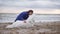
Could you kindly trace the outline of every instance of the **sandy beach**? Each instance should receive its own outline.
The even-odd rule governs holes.
[[[47,22],[41,23],[40,21],[40,24],[36,25],[33,26],[35,27],[27,28],[5,28],[6,26],[11,24],[13,23],[0,23],[0,34],[60,34],[60,21],[56,21],[58,22]]]

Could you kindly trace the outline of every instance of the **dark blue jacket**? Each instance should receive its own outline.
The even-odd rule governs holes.
[[[29,16],[28,12],[22,12],[22,13],[18,15],[15,21],[16,22],[17,20],[24,21],[22,20],[27,20],[27,19]]]

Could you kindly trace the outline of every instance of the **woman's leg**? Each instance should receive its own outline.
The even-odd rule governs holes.
[[[6,28],[11,28],[18,27],[23,25],[23,21],[17,21],[12,24],[7,26]]]

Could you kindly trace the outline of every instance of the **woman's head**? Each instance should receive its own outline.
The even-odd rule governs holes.
[[[33,14],[33,10],[29,10],[28,12],[30,16],[31,15]]]

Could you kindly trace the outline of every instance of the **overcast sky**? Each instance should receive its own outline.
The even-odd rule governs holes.
[[[56,9],[60,9],[60,0],[0,0],[0,5],[1,9],[3,7],[10,7],[23,8],[43,8]]]
[[[16,12],[14,11],[18,11],[22,8],[27,8],[40,9],[44,9],[45,12],[45,9],[49,9],[49,11],[53,11],[53,10],[56,11],[53,9],[60,9],[60,0],[0,0],[0,12],[7,12],[11,11],[9,12],[13,11]],[[55,12],[59,11],[60,11],[60,10],[58,10]],[[51,8],[52,10],[50,10]]]

